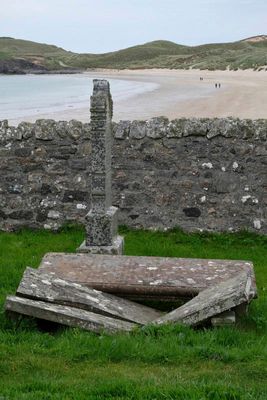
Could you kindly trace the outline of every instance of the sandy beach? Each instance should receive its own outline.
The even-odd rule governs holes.
[[[137,94],[127,98],[119,98],[114,100],[114,121],[124,120],[145,119],[158,116],[165,116],[171,119],[179,117],[225,117],[229,116],[254,119],[267,117],[267,72],[258,72],[249,70],[243,71],[233,71],[165,70],[153,69],[151,70],[125,70],[121,71],[109,70],[94,71],[84,73],[90,79],[96,76],[100,78],[124,80],[156,84],[154,90]],[[58,120],[64,120],[77,119],[87,123],[90,118],[88,105],[87,107],[70,109],[48,114],[40,114],[27,119],[32,121],[38,118],[52,118]],[[21,121],[10,119],[13,124]],[[214,86],[220,83],[220,88]]]
[[[114,120],[125,119],[145,119],[157,116],[164,115],[171,119],[179,117],[234,117],[255,119],[260,118],[267,118],[267,72],[245,71],[207,71],[191,70],[187,71],[173,70],[139,70],[135,71],[114,71],[106,73],[99,72],[99,77],[108,77],[132,80],[142,80],[146,82],[154,82],[159,84],[158,88],[152,92],[139,95],[138,98],[133,97],[126,102],[119,102],[114,105]],[[190,91],[182,100],[179,95],[179,91],[186,92],[187,87],[194,87],[194,92]],[[222,87],[215,89],[215,83],[220,83]],[[203,85],[207,92],[202,94]],[[199,80],[201,76],[204,80]]]

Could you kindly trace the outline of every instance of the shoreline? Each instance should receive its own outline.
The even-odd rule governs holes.
[[[178,72],[176,71],[186,72],[190,71],[202,73],[209,72],[252,72],[267,73],[267,66],[262,66],[261,69],[237,69],[233,70],[229,69],[216,70],[210,69],[200,69],[190,68],[186,69],[154,68],[153,67],[149,68],[132,68],[134,69],[126,68],[121,69],[111,68],[94,68],[75,70],[72,69],[68,70],[38,70],[34,69],[30,70],[21,70],[21,72],[10,72],[4,73],[0,72],[0,76],[9,76],[32,75],[36,75],[67,74],[75,74],[98,73],[96,72],[103,73],[112,73],[133,72],[156,71],[165,71],[172,72],[170,71]]]
[[[234,71],[226,71],[194,70],[147,69],[139,70],[119,70],[95,69],[81,73],[85,76],[106,79],[111,79],[152,83],[158,85],[154,90],[134,95],[126,99],[114,99],[114,121],[140,119],[144,120],[159,116],[165,116],[171,119],[197,117],[209,118],[220,117],[235,117],[249,119],[267,118],[267,76],[266,71],[240,70]],[[65,120],[76,119],[86,123],[90,120],[89,103],[86,107],[74,108],[47,114],[39,114],[29,118],[24,117],[20,120],[31,121],[42,118],[51,118],[57,120]],[[20,119],[9,119],[11,123],[18,123]],[[222,84],[220,88],[215,88],[215,83]]]

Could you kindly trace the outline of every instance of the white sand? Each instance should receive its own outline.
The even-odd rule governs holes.
[[[267,118],[267,72],[245,71],[207,71],[191,70],[187,71],[154,69],[150,70],[97,71],[98,78],[127,80],[143,82],[152,82],[158,84],[157,89],[125,99],[120,99],[114,102],[114,121],[122,120],[145,119],[164,115],[171,119],[178,117],[225,117],[230,116],[242,118]],[[86,122],[90,119],[88,107],[79,109],[41,115],[37,118],[52,118],[58,120],[69,120],[73,118]],[[85,73],[88,77],[97,75],[95,71]],[[215,88],[215,83],[220,83],[222,88]]]
[[[155,116],[164,115],[170,118],[183,117],[223,117],[232,116],[242,118],[267,118],[267,72],[245,71],[205,71],[191,70],[187,71],[171,70],[147,70],[143,71],[129,71],[113,72],[103,76],[121,77],[119,79],[135,79],[159,83],[160,87],[154,91],[149,93],[140,95],[136,98],[129,99],[126,104],[122,102],[115,105],[114,120],[120,119],[149,118]],[[186,90],[187,86],[193,85],[195,89],[195,94],[190,93],[187,99],[179,99],[179,90]],[[203,86],[210,91],[206,94],[200,93]],[[215,88],[215,83],[220,83],[222,88]],[[200,76],[204,78],[200,82]]]

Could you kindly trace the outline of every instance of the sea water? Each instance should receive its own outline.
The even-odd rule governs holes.
[[[88,107],[88,116],[89,114],[89,103],[93,88],[93,80],[97,76],[86,76],[86,74],[68,74],[64,75],[0,75],[0,120],[7,119],[15,121],[27,120],[27,117],[38,119],[38,115],[50,115],[60,112],[68,111],[68,115],[75,114],[75,110]],[[129,81],[109,78],[113,100],[118,101],[132,97],[142,93],[155,90],[158,86],[156,83],[148,82]]]

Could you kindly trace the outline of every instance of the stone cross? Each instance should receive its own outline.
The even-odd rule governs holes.
[[[107,254],[122,254],[123,250],[123,238],[117,235],[117,215],[118,209],[112,206],[111,179],[111,162],[112,140],[112,122],[113,104],[108,81],[95,79],[94,81],[93,94],[91,97],[91,144],[92,148],[91,159],[91,208],[86,217],[87,222],[86,227],[87,234],[86,241],[79,247],[78,251],[83,252]]]

